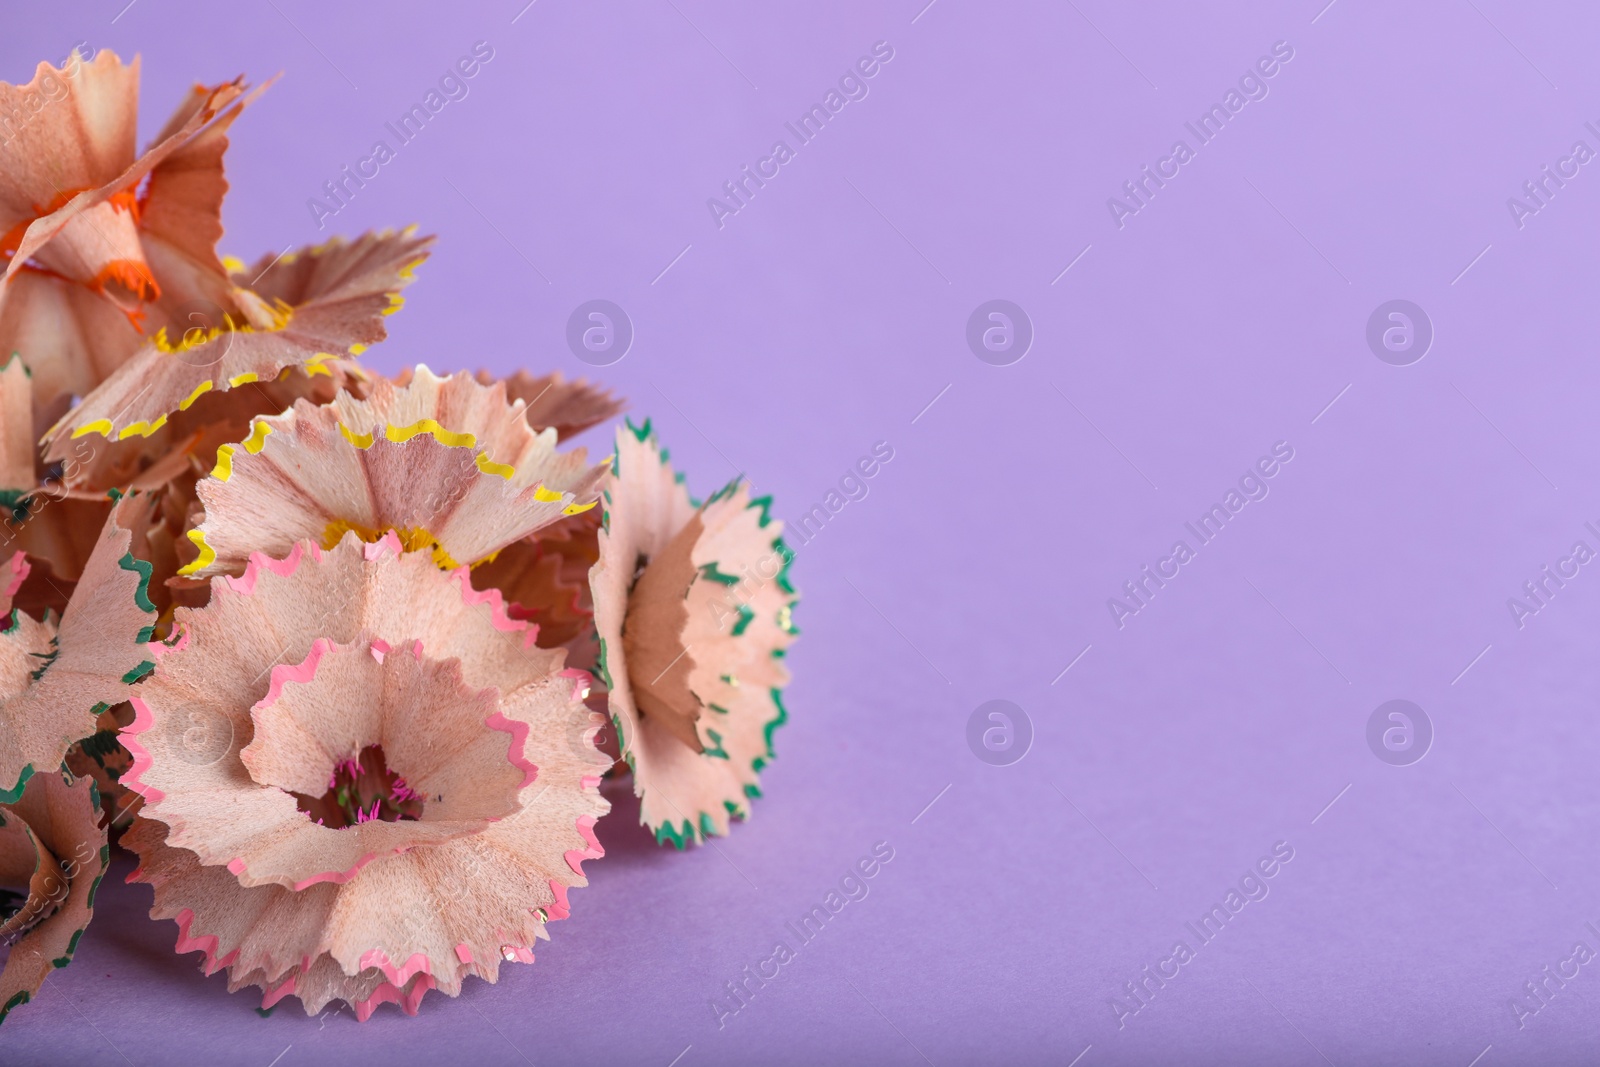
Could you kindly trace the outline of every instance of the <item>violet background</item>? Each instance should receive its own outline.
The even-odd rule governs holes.
[[[0,37],[0,77],[19,82],[81,41],[143,56],[145,138],[192,81],[287,73],[234,127],[224,251],[246,257],[413,220],[441,239],[371,364],[590,373],[632,398],[703,494],[742,469],[794,520],[880,440],[895,457],[801,554],[791,713],[751,822],[685,855],[650,844],[625,801],[598,829],[607,853],[537,959],[453,1000],[430,993],[419,1017],[307,1018],[292,999],[266,1019],[171,949],[176,927],[143,919],[150,891],[107,881],[76,961],[0,1031],[5,1064],[868,1063],[1562,1064],[1591,1061],[1600,1042],[1600,975],[1587,966],[1520,1031],[1507,1001],[1600,923],[1598,575],[1590,565],[1520,630],[1505,602],[1600,520],[1595,327],[1600,178],[1589,165],[1519,230],[1505,202],[1600,120],[1599,10],[1487,0],[1188,3],[731,2],[350,4],[112,1],[11,9]],[[1280,439],[1296,451],[1270,488],[1120,631],[1104,603]],[[1269,89],[1119,231],[1105,203],[1281,39],[1295,50]],[[881,39],[895,57],[796,160],[719,230],[705,203]],[[305,204],[480,39],[495,58],[322,232]],[[1120,1030],[1110,1003],[1250,866],[1281,839],[1296,850],[1270,889]],[[709,1003],[879,840],[896,853],[871,886],[720,1030]],[[565,347],[567,315],[593,297],[624,306],[638,335],[625,360],[593,371]],[[1427,358],[1407,368],[1380,363],[1363,340],[1372,309],[1397,296],[1425,307],[1437,334]],[[995,296],[1025,308],[1037,337],[1021,363],[989,367],[963,341],[968,313]],[[1396,696],[1421,704],[1437,734],[1421,763],[1388,767],[1366,747],[1368,714]],[[1024,707],[1037,735],[1022,762],[992,768],[967,750],[967,716],[993,697]]]

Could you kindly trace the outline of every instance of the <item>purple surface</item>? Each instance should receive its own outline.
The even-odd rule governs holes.
[[[234,128],[225,250],[246,258],[327,235],[415,221],[442,238],[373,364],[588,370],[565,347],[568,314],[593,297],[620,303],[638,332],[627,358],[598,372],[651,417],[701,493],[746,469],[792,522],[880,440],[895,456],[800,552],[801,628],[787,725],[752,821],[712,847],[677,855],[648,843],[628,802],[598,828],[608,852],[533,965],[424,1003],[421,1018],[306,1018],[292,1000],[266,1019],[171,949],[176,928],[142,919],[149,890],[108,883],[79,957],[0,1033],[5,1064],[896,1063],[1562,1064],[1593,1061],[1600,965],[1583,966],[1534,1013],[1523,984],[1600,940],[1600,734],[1595,726],[1600,565],[1584,566],[1521,627],[1506,602],[1600,526],[1595,332],[1600,176],[1587,164],[1519,227],[1506,201],[1582,141],[1600,150],[1595,10],[1490,0],[1119,4],[817,3],[773,8],[695,0],[622,4],[210,4],[55,3],[6,19],[0,77],[18,81],[77,42],[143,54],[146,135],[192,80],[287,74]],[[306,204],[480,39],[493,61],[320,232]],[[719,229],[705,201],[751,165],[878,40],[895,54],[821,133]],[[1281,440],[1294,458],[1121,629],[1106,606],[1200,516]],[[1294,50],[1266,87],[1119,229],[1106,200],[1157,160],[1279,40]],[[1376,359],[1364,337],[1369,314],[1396,297],[1424,307],[1436,332],[1425,359],[1403,368]],[[1020,363],[986,366],[964,341],[968,314],[992,297],[1019,303],[1037,334]],[[996,697],[1024,708],[1035,738],[1020,763],[990,767],[968,751],[968,716]],[[1423,707],[1436,735],[1420,763],[1388,766],[1367,747],[1368,716],[1396,697]],[[810,944],[785,930],[880,840],[895,857]],[[1280,840],[1295,854],[1209,945],[1187,929]],[[720,1027],[709,1002],[782,938],[797,956]],[[1181,939],[1195,956],[1120,1025],[1113,1001]]]

